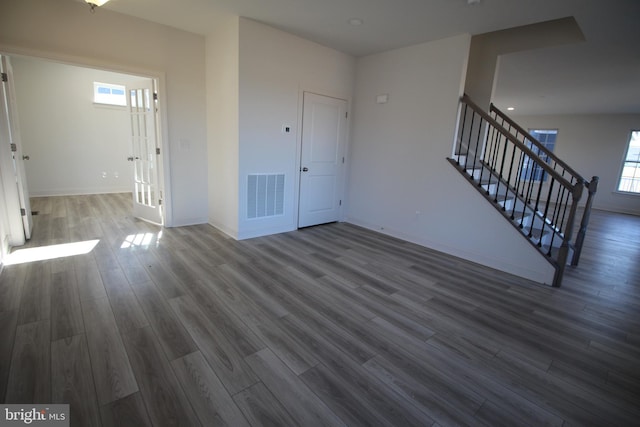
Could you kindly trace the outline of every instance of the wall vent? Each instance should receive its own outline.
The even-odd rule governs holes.
[[[277,216],[284,214],[284,174],[250,174],[248,177],[247,200],[247,218],[250,219]]]

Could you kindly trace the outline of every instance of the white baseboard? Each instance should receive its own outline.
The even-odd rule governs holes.
[[[488,267],[530,280],[540,283],[549,284],[553,283],[555,269],[549,264],[548,271],[542,271],[506,262],[504,260],[490,256],[485,253],[476,253],[429,240],[418,236],[409,235],[400,231],[391,229],[374,224],[351,217],[347,217],[346,222],[377,232],[425,247],[440,252]],[[531,248],[533,255],[542,256],[533,248]]]
[[[29,194],[30,197],[43,197],[66,196],[87,195],[102,194],[125,193],[130,193],[132,192],[131,188],[111,187],[113,188],[101,188],[93,189],[89,188],[75,189],[66,189],[46,190],[42,191],[30,189]]]

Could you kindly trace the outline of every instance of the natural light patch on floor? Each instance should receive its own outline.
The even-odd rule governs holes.
[[[157,234],[157,238],[155,233],[141,233],[127,236],[121,246],[121,249],[125,249],[133,247],[148,247],[155,241],[159,241],[161,237],[161,232]]]
[[[87,241],[39,247],[20,249],[14,251],[8,255],[5,261],[5,265],[12,265],[40,261],[86,254],[91,252],[99,242],[101,240],[90,240]]]

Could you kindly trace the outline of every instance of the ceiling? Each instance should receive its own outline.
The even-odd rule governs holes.
[[[501,59],[494,101],[500,108],[515,107],[514,114],[623,113],[640,113],[640,0],[482,0],[477,4],[469,5],[467,0],[146,0],[111,0],[103,8],[204,35],[210,32],[219,16],[229,14],[250,18],[355,56],[361,56],[464,33],[480,34],[574,15],[585,36],[587,42],[505,55]],[[361,19],[363,24],[355,26],[348,23],[351,18]]]

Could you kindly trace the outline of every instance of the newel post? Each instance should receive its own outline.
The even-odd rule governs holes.
[[[571,243],[573,226],[576,216],[578,203],[582,196],[583,190],[585,185],[581,182],[577,182],[572,191],[572,201],[564,237],[558,254],[556,270],[552,286],[556,287],[560,287],[569,255],[570,249],[572,249],[572,245]]]
[[[599,180],[599,176],[594,176],[589,184],[587,185],[588,189],[588,197],[585,206],[579,230],[577,236],[571,265],[576,266],[578,265],[581,252],[590,218],[592,206],[595,194],[596,194]]]

